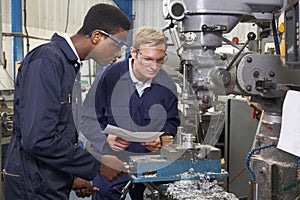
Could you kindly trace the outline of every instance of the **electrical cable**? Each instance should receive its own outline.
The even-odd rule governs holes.
[[[64,31],[66,34],[68,27],[69,22],[69,18],[70,4],[70,0],[68,0],[67,5],[67,13],[66,20],[65,31]]]
[[[256,181],[256,176],[254,172],[250,167],[250,160],[252,155],[257,151],[258,151],[268,148],[272,147],[276,147],[277,144],[273,143],[274,144],[270,144],[262,146],[257,147],[253,149],[247,154],[246,161],[246,168],[249,172],[252,177],[253,181]]]
[[[280,55],[280,51],[279,36],[277,29],[276,22],[276,21],[275,17],[276,18],[275,14],[273,14],[272,22],[271,22],[273,33],[275,48],[277,56],[278,55]]]
[[[300,157],[297,156],[296,158],[297,162],[297,170],[300,171]]]
[[[27,52],[29,52],[30,45],[29,40],[29,36],[27,28],[27,13],[26,4],[26,0],[23,0],[24,8],[23,7],[24,17],[24,27],[26,38],[26,42]]]
[[[50,41],[50,39],[46,38],[44,38],[33,36],[28,35],[28,36],[22,33],[4,33],[3,31],[2,36],[7,37],[20,37],[32,39],[42,40],[46,41]]]
[[[243,173],[246,169],[246,167],[244,167],[243,169],[242,167],[242,171],[241,169],[239,173],[238,171],[238,174],[233,177],[223,189],[226,190],[231,183]]]

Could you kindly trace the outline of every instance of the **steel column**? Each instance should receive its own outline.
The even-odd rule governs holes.
[[[22,32],[22,0],[11,0],[11,17],[12,29],[12,33],[17,33],[21,34]],[[16,63],[17,61],[21,61],[23,58],[23,38],[18,36],[14,36],[13,41],[13,54],[14,78],[16,75]]]

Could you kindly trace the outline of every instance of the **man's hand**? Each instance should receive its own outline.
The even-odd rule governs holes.
[[[99,171],[102,176],[108,180],[111,181],[116,178],[122,174],[127,172],[127,171],[123,162],[116,157],[114,156],[107,155],[103,155],[101,161],[101,163]]]
[[[155,141],[151,142],[141,142],[141,146],[142,145],[150,151],[153,152],[158,151],[161,147],[161,142],[159,136]]]
[[[74,190],[77,196],[82,198],[86,197],[90,197],[95,191],[99,191],[100,190],[96,187],[93,187],[89,181],[79,178],[75,178],[73,182],[73,185],[72,190]]]
[[[119,151],[124,150],[132,143],[121,138],[111,134],[109,134],[107,138],[107,141],[112,149],[115,151]]]

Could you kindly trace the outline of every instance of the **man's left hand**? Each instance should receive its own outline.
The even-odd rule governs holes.
[[[151,142],[141,142],[141,146],[142,145],[150,151],[153,152],[157,151],[161,148],[161,144],[160,137],[158,137],[155,141]]]

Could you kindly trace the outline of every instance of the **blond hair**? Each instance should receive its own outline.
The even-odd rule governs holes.
[[[151,46],[155,46],[159,44],[164,44],[165,48],[167,48],[167,44],[165,36],[160,32],[148,26],[142,26],[135,32],[133,36],[133,40],[132,44],[134,48],[139,49],[140,46],[144,44],[148,44]]]

